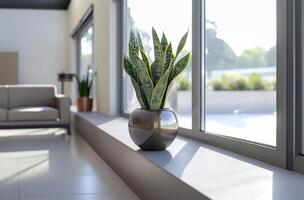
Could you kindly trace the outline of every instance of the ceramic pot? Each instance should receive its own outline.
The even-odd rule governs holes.
[[[92,111],[93,101],[93,99],[88,97],[78,97],[77,102],[77,110],[80,112],[85,112]]]
[[[173,111],[169,109],[165,109],[157,111],[150,111],[142,109],[135,109],[131,114],[129,121],[129,132],[132,139],[136,145],[140,147],[140,149],[148,151],[154,151],[163,150],[167,148],[173,141],[177,135],[178,125],[177,117]]]

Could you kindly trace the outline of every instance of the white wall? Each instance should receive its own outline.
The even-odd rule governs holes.
[[[59,84],[57,80],[57,73],[69,69],[69,65],[68,30],[67,11],[36,10],[4,9],[0,9],[0,50],[5,52],[10,51],[19,53],[19,84],[56,84],[59,90]]]
[[[120,69],[120,62],[118,62],[119,55],[117,47],[118,43],[119,35],[117,28],[119,27],[118,18],[120,0],[72,0],[68,9],[69,29],[69,34],[73,31],[89,7],[93,4],[94,6],[94,61],[98,72],[97,77],[96,89],[97,101],[97,110],[103,114],[112,115],[116,115],[118,112],[117,101],[118,103],[117,90],[117,80],[118,82],[117,70]],[[76,49],[75,42],[70,37],[71,70],[76,70]]]

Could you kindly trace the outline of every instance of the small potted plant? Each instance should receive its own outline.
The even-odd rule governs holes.
[[[123,65],[126,72],[130,77],[132,83],[141,108],[135,109],[131,114],[129,121],[129,132],[132,139],[142,150],[163,150],[170,145],[175,138],[177,133],[178,125],[177,118],[174,112],[170,109],[164,108],[168,91],[175,78],[185,69],[189,62],[190,58],[190,52],[178,60],[177,60],[186,43],[188,32],[184,35],[178,45],[176,53],[174,53],[171,42],[169,43],[164,33],[160,40],[156,32],[152,27],[153,44],[154,48],[155,60],[151,63],[144,48],[140,35],[132,31],[130,33],[129,46],[128,44],[129,55],[124,55],[123,60]]]
[[[78,90],[79,96],[77,99],[77,109],[79,112],[83,112],[92,111],[93,103],[93,98],[91,98],[91,91],[93,83],[97,73],[89,66],[88,67],[87,74],[81,78],[75,74],[74,75],[76,79],[78,87]]]

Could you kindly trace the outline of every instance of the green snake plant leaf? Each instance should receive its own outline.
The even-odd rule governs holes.
[[[153,83],[155,86],[160,79],[162,74],[163,64],[162,65],[161,61],[154,61],[151,66],[151,72]]]
[[[129,75],[136,94],[136,96],[141,107],[143,108],[147,108],[147,107],[144,102],[143,98],[142,93],[140,90],[140,87],[137,82],[138,77],[136,73],[135,69],[132,62],[131,61],[125,54],[123,60],[123,65],[126,72]]]
[[[168,42],[166,37],[164,33],[163,32],[161,40],[162,52],[164,53],[166,49],[168,46]]]
[[[189,63],[190,59],[190,53],[189,53],[182,58],[174,65],[172,73],[170,77],[169,82],[170,82],[177,76],[186,68]]]
[[[145,97],[144,90],[142,86],[140,86],[140,91],[143,98],[144,103],[146,107],[146,109],[150,110],[149,102],[148,101]]]
[[[153,90],[151,99],[150,108],[152,110],[157,110],[162,109],[162,105],[165,94],[166,95],[168,84],[172,69],[173,69],[173,64],[172,64],[158,82]]]
[[[171,83],[173,82],[169,83],[164,95],[161,106],[161,108],[164,108],[166,101],[168,92],[172,87],[173,83]]]
[[[138,39],[139,48],[144,50],[144,48],[141,37],[138,31],[137,34],[137,41]]]
[[[140,88],[140,87],[136,81],[136,80],[131,77],[132,84],[134,88],[136,95],[136,96],[141,107],[141,108],[148,109],[149,109],[148,105],[146,105],[144,98],[143,94],[142,96],[142,92]]]
[[[132,31],[130,32],[129,47],[129,56],[132,62],[133,62],[134,59],[137,55],[138,57],[139,51],[139,46],[137,38],[135,35],[136,34]]]
[[[147,55],[147,54],[144,49],[140,49],[141,56],[143,61],[144,62],[146,67],[148,70],[150,77],[151,79],[151,68],[149,59]]]
[[[137,36],[139,47],[141,49],[139,49],[142,59],[144,62],[149,72],[151,78],[151,71],[150,62],[146,52],[143,45],[141,37],[139,33],[140,32],[137,32]]]
[[[139,79],[140,84],[143,90],[145,96],[149,105],[150,102],[153,89],[153,83],[151,79],[147,68],[146,67],[144,62],[137,56],[135,56],[134,59],[133,63],[135,68],[135,70]]]
[[[153,40],[154,47],[155,61],[161,61],[163,57],[162,54],[162,48],[161,43],[157,34],[154,28],[152,28],[152,32]]]
[[[185,34],[184,35],[180,41],[178,45],[177,52],[176,53],[176,57],[177,57],[184,47],[187,39],[188,33],[188,32]]]
[[[152,63],[151,68],[153,83],[156,84],[161,77],[161,75],[163,64],[163,56],[161,43],[157,34],[154,28],[152,28],[152,32],[154,48],[155,60],[153,64]]]
[[[171,68],[171,69],[168,81],[167,87],[162,100],[161,108],[163,108],[165,105],[166,100],[168,92],[172,86],[173,85],[171,80],[170,82],[170,78],[174,69],[174,64],[176,59],[177,58],[173,56],[172,60],[170,61],[169,68]]]
[[[124,54],[123,61],[123,66],[127,74],[132,78],[136,80],[137,75],[133,65],[130,59],[130,58],[125,55]]]
[[[185,69],[189,62],[190,58],[190,53],[183,57],[177,62],[175,62],[181,53],[186,43],[188,32],[184,35],[178,45],[176,56],[174,55],[171,42],[169,45],[165,34],[163,34],[160,40],[154,28],[152,28],[153,43],[155,58],[154,62],[151,65],[147,53],[144,48],[139,32],[135,32],[131,31],[129,42],[129,55],[123,57],[123,68],[130,77],[140,105],[143,109],[152,110],[159,110],[163,108],[165,104],[166,98],[174,79]],[[88,95],[90,94],[90,88],[85,86],[91,81],[84,79],[80,80],[78,79],[79,90],[81,90],[83,94]]]
[[[174,56],[172,50],[172,44],[170,43],[166,50],[165,60],[164,65],[162,71],[162,75],[164,74],[169,67],[170,64],[172,59],[173,59]]]
[[[91,92],[92,86],[97,73],[93,71],[93,70],[89,65],[87,72],[87,74],[81,78],[78,75],[74,74],[73,75],[76,79],[78,87],[78,92],[80,97],[89,97]]]

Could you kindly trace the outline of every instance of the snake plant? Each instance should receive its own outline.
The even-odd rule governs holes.
[[[174,53],[171,42],[169,44],[164,32],[160,40],[154,28],[152,28],[152,33],[155,59],[154,62],[150,61],[145,50],[139,33],[132,31],[130,33],[129,45],[128,46],[129,56],[124,55],[123,60],[123,65],[126,72],[130,77],[132,83],[138,100],[142,109],[155,111],[163,109],[170,86],[174,80],[188,65],[190,58],[190,53],[188,53],[183,57],[177,61],[177,58],[183,49],[187,39],[188,32],[181,38],[175,55]]]
[[[97,73],[98,72],[94,72],[92,68],[89,65],[88,67],[87,74],[81,78],[75,74],[74,75],[75,79],[76,77],[78,88],[79,96],[82,97],[89,97],[91,92],[92,86]]]

